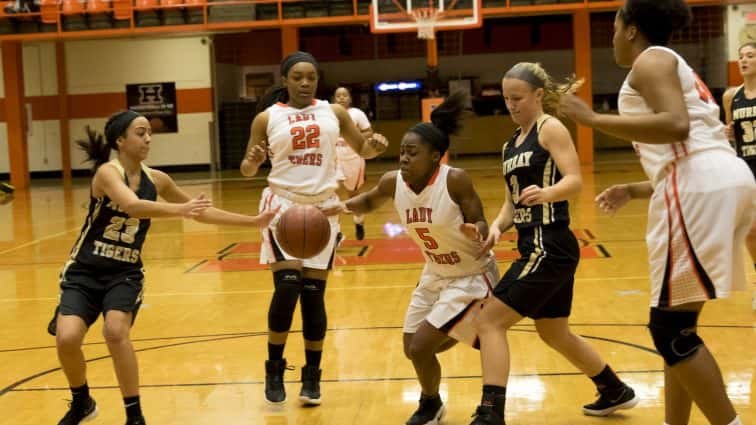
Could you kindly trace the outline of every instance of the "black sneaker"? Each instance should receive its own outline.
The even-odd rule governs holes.
[[[630,409],[638,405],[639,399],[635,394],[633,389],[625,384],[619,391],[607,391],[603,393],[599,393],[599,397],[595,402],[583,406],[583,414],[590,416],[606,416],[617,410],[624,409]]]
[[[419,401],[419,407],[413,414],[406,423],[406,425],[439,425],[445,413],[445,408],[440,396],[436,395],[436,396],[424,398],[422,396]]]
[[[146,425],[146,422],[143,416],[138,416],[140,417],[128,418],[127,419],[125,425]]]
[[[355,224],[355,236],[357,240],[363,240],[365,236],[364,225],[362,224]]]
[[[65,416],[60,421],[57,425],[75,425],[92,420],[99,414],[95,400],[90,396],[89,399],[82,405],[73,402],[69,403],[69,409]]]
[[[320,380],[322,371],[315,366],[306,365],[301,369],[302,379],[302,387],[299,396],[300,402],[304,405],[320,405],[321,403]]]
[[[56,336],[57,324],[57,317],[59,313],[60,306],[58,305],[55,310],[52,318],[48,324],[47,329],[48,334],[53,335],[51,336]]]
[[[282,359],[280,360],[267,360],[265,363],[266,374],[265,387],[265,398],[268,403],[273,404],[283,404],[286,400],[286,395],[284,385],[283,376],[287,366],[286,359]]]
[[[474,418],[470,425],[505,425],[504,419],[496,412],[490,407],[478,406],[475,413],[472,415]]]

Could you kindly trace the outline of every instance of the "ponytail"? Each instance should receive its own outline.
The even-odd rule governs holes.
[[[457,133],[461,127],[461,122],[467,97],[463,92],[455,92],[446,99],[432,111],[430,117],[431,123],[418,123],[408,131],[413,132],[420,136],[443,156],[448,149],[450,144],[450,136]]]
[[[85,130],[87,134],[87,140],[77,140],[75,143],[86,153],[87,157],[86,161],[93,162],[93,166],[92,171],[95,172],[98,168],[109,160],[110,156],[111,150],[118,150],[117,140],[125,136],[128,128],[134,120],[142,115],[130,110],[126,110],[111,115],[105,125],[104,131],[105,135],[99,134],[89,126],[86,126]]]
[[[111,151],[111,147],[105,141],[103,135],[98,133],[89,126],[86,126],[85,130],[87,134],[87,140],[76,140],[75,142],[81,150],[82,150],[86,153],[87,157],[86,161],[93,163],[92,172],[94,173],[98,168],[109,160]]]
[[[269,107],[279,102],[283,103],[287,103],[289,99],[288,90],[284,87],[280,85],[275,85],[268,89],[262,97],[258,103],[256,107],[256,114],[265,111]]]

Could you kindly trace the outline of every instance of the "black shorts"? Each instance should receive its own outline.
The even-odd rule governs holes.
[[[88,268],[76,262],[72,262],[66,265],[60,275],[60,295],[59,312],[64,315],[74,315],[82,318],[88,327],[94,323],[100,314],[105,314],[111,310],[133,313],[132,322],[135,318],[142,301],[144,277],[142,269],[133,269],[113,274],[109,274]]]
[[[569,317],[571,310],[575,271],[578,265],[580,252],[577,240],[572,232],[566,224],[555,224],[546,226],[538,226],[518,231],[518,250],[521,255],[510,267],[494,290],[494,295],[521,315],[535,319]]]
[[[752,172],[755,178],[756,176],[756,158],[750,157],[746,159],[744,159],[745,161],[748,165]]]

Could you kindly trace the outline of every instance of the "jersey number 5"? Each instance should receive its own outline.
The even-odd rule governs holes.
[[[420,239],[424,241],[424,244],[427,249],[432,250],[438,249],[439,246],[436,240],[428,234],[431,231],[427,228],[415,228],[416,232]]]
[[[103,237],[110,240],[119,241],[130,244],[134,243],[136,234],[137,234],[139,227],[139,218],[128,218],[117,216],[111,217],[111,224],[107,225],[104,232]]]
[[[319,140],[320,132],[319,124],[312,124],[305,127],[293,127],[289,130],[292,137],[293,150],[299,150],[309,148],[317,148],[321,145]]]

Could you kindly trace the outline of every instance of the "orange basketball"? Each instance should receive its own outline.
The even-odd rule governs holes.
[[[321,252],[327,245],[330,239],[330,223],[324,213],[314,206],[308,205],[295,205],[285,211],[281,216],[276,227],[276,238],[281,248],[290,255],[302,259],[310,258]]]

